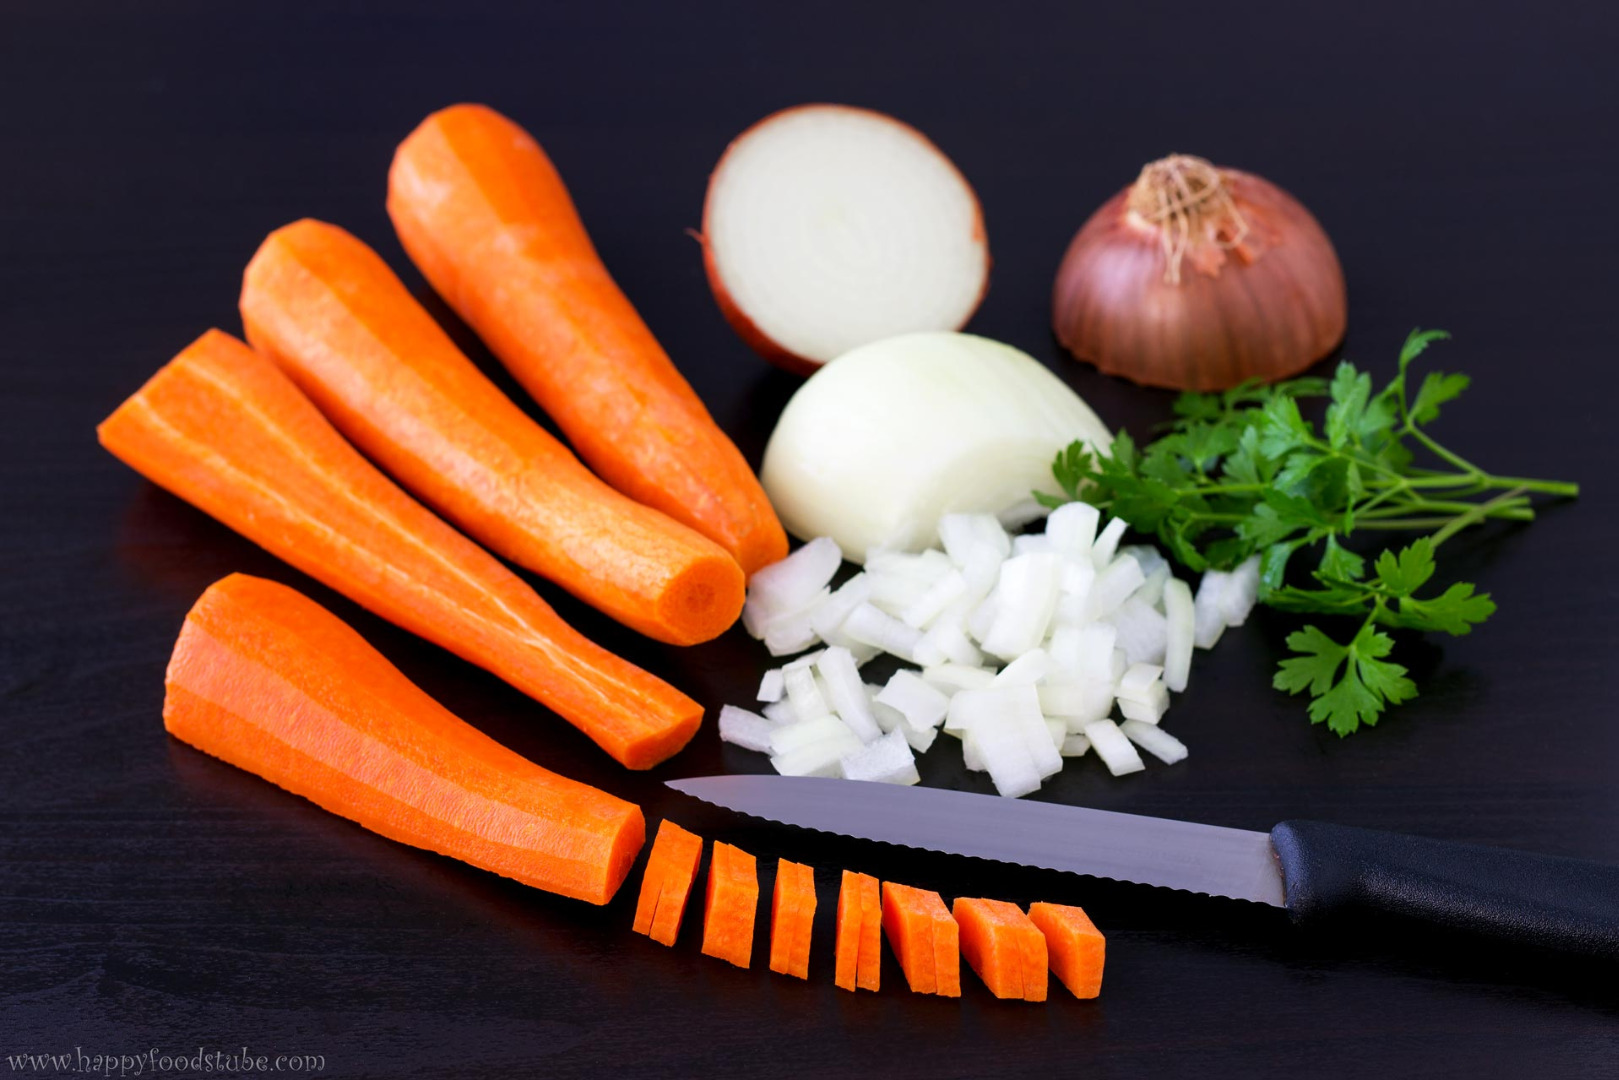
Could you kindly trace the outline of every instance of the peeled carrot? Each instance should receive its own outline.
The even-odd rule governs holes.
[[[1031,905],[1028,915],[1044,936],[1051,969],[1077,998],[1086,999],[1099,997],[1105,961],[1105,939],[1082,909],[1077,907],[1039,902]]]
[[[857,988],[875,990],[880,989],[880,964],[881,918],[880,885],[877,878],[865,874],[844,870],[842,874],[837,917],[835,953],[835,986],[852,991]]]
[[[642,933],[663,944],[672,946],[677,938],[687,900],[698,870],[703,844],[702,839],[667,819],[660,823],[644,873],[633,926],[635,932]]]
[[[345,623],[291,587],[235,573],[207,589],[188,613],[168,665],[163,717],[171,735],[391,839],[447,855],[549,891],[599,904],[609,902],[630,869],[644,840],[644,822],[639,807],[531,763],[465,723],[420,690]]]
[[[879,880],[874,877],[862,874],[856,876],[862,907],[862,917],[856,976],[857,983],[861,989],[876,991],[880,990],[882,923],[882,906]]]
[[[677,690],[583,638],[505,566],[395,487],[339,435],[275,365],[229,335],[210,330],[165,366],[97,428],[102,445],[132,467],[283,559],[374,612],[484,667],[553,709],[630,768],[649,768],[685,746],[700,724],[701,706]]]
[[[621,492],[694,528],[728,549],[748,574],[787,555],[786,536],[759,482],[602,265],[559,175],[539,145],[514,122],[482,105],[457,105],[430,115],[396,151],[389,179],[388,210],[407,253],[435,289],[465,319],[559,425],[585,462]]]
[[[958,898],[953,906],[960,933],[961,950],[976,973],[996,997],[1033,1001],[1045,1001],[1047,985],[1047,960],[1045,939],[1037,925],[1015,904],[989,899]]]
[[[744,600],[744,574],[727,551],[692,529],[615,491],[585,468],[569,450],[519,409],[465,357],[374,251],[337,226],[306,219],[271,232],[246,269],[240,304],[248,341],[282,368],[346,437],[409,488],[491,550],[553,581],[631,628],[665,642],[685,645],[713,639],[735,622]]]
[[[937,893],[884,881],[882,891],[882,925],[912,991],[960,997],[958,941],[955,921]]]
[[[936,989],[933,942],[933,911],[922,900],[922,890],[891,882],[884,882],[882,888],[882,926],[905,975],[911,992],[934,993]]]
[[[812,868],[781,859],[777,867],[772,903],[772,922],[769,966],[772,971],[805,979],[808,974],[810,932],[817,903]]]
[[[758,888],[755,857],[731,845],[715,842],[713,848],[707,884],[704,938],[701,952],[745,968],[750,966],[754,926],[758,899]]]

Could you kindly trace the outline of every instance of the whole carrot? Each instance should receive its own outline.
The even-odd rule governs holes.
[[[352,629],[322,607],[287,586],[235,573],[210,586],[188,613],[167,668],[164,725],[177,738],[394,840],[447,855],[549,891],[599,904],[606,904],[621,885],[644,841],[644,821],[639,807],[529,762],[459,719],[412,683]]]
[[[362,606],[494,673],[550,707],[630,768],[649,768],[685,746],[700,724],[701,707],[681,692],[581,637],[504,565],[405,494],[349,445],[273,363],[229,335],[213,329],[180,353],[97,428],[102,445],[136,470]]]
[[[720,429],[603,266],[555,169],[538,144],[514,122],[482,105],[457,105],[431,115],[398,147],[389,178],[388,209],[406,251],[438,292],[455,308],[562,428],[579,454],[603,478],[629,496],[686,523],[730,550],[747,574],[786,556],[786,535],[756,478],[736,448]]]
[[[735,622],[744,600],[744,575],[729,553],[703,535],[611,489],[582,465],[568,449],[520,410],[463,355],[375,252],[338,226],[305,219],[270,233],[246,269],[240,304],[248,341],[279,364],[347,437],[400,481],[489,548],[563,586],[586,602],[655,639],[682,645],[711,640]]]

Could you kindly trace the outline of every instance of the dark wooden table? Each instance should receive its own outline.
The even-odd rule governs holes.
[[[1142,434],[1167,414],[1168,398],[1101,377],[1063,358],[1047,333],[1049,280],[1071,231],[1148,158],[1185,150],[1265,174],[1303,197],[1338,243],[1352,293],[1348,353],[1382,377],[1411,325],[1452,329],[1433,362],[1471,371],[1476,385],[1441,428],[1456,447],[1506,471],[1578,480],[1588,494],[1529,527],[1482,530],[1446,546],[1450,570],[1495,593],[1501,613],[1472,637],[1402,646],[1424,695],[1378,729],[1341,742],[1305,722],[1300,705],[1267,689],[1288,620],[1261,617],[1198,660],[1194,688],[1171,714],[1192,758],[1119,781],[1093,765],[1069,769],[1041,797],[1260,829],[1297,815],[1619,862],[1619,726],[1614,397],[1616,16],[1607,4],[1363,3],[1331,5],[999,4],[280,4],[9,2],[0,12],[0,876],[0,1054],[234,1051],[321,1056],[332,1076],[656,1075],[1585,1076],[1619,1075],[1614,969],[1395,929],[1301,938],[1272,910],[821,838],[750,823],[663,792],[664,778],[764,766],[705,731],[674,761],[648,775],[626,775],[571,729],[491,677],[368,616],[122,467],[94,444],[93,425],[204,327],[236,329],[239,272],[266,231],[305,214],[340,223],[378,247],[486,367],[490,360],[406,264],[382,208],[392,146],[430,109],[458,100],[487,100],[531,128],[563,170],[608,264],[718,417],[754,460],[796,381],[756,360],[718,316],[686,228],[697,224],[707,171],[732,135],[772,109],[810,99],[866,103],[915,122],[955,158],[982,196],[995,258],[994,283],[972,329],[1030,350],[1068,378],[1110,422]],[[628,932],[637,878],[605,910],[561,900],[379,838],[165,737],[160,721],[163,666],[184,612],[207,583],[234,570],[291,582],[333,608],[449,707],[523,754],[759,853],[815,863],[824,914],[808,984],[700,957],[694,932],[668,950]],[[891,959],[878,996],[832,988],[829,939],[837,868],[847,866],[957,894],[1082,902],[1111,936],[1105,997],[998,1004],[970,976],[961,1002],[909,995]],[[567,618],[715,707],[748,699],[766,655],[739,632],[687,652],[640,642],[541,583]],[[982,788],[941,752],[924,760],[926,782]]]

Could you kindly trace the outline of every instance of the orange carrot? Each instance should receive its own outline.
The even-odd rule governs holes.
[[[701,952],[746,968],[751,962],[753,933],[758,899],[758,888],[755,857],[731,845],[716,842],[713,847],[706,894],[704,939]]]
[[[691,887],[697,873],[703,845],[702,839],[665,818],[660,824],[644,874],[633,929],[665,945],[674,945]]]
[[[290,587],[235,573],[210,586],[188,613],[167,670],[163,721],[171,735],[391,839],[446,855],[549,891],[603,905],[612,899],[644,841],[644,822],[639,807],[531,763],[462,721],[422,691],[337,617]]]
[[[409,488],[493,551],[552,580],[624,624],[661,641],[684,645],[712,639],[734,623],[744,600],[744,575],[727,551],[692,529],[615,491],[588,471],[568,449],[520,410],[463,355],[375,252],[339,227],[306,219],[270,233],[246,269],[240,304],[248,341],[280,366],[346,437]]]
[[[169,363],[97,428],[102,445],[132,467],[285,560],[376,613],[484,667],[553,709],[630,768],[650,768],[687,744],[701,720],[701,706],[672,687],[581,637],[505,566],[399,490],[347,443],[275,365],[224,332],[208,331]]]
[[[1040,902],[1030,905],[1029,916],[1044,936],[1052,969],[1063,983],[1077,998],[1086,999],[1099,997],[1105,960],[1105,939],[1081,908]]]
[[[864,917],[864,904],[860,879],[866,876],[845,869],[842,873],[837,913],[835,944],[835,986],[850,991],[856,991],[862,924]]]
[[[810,929],[817,903],[814,886],[813,870],[807,866],[781,859],[778,863],[773,895],[770,959],[770,970],[804,979],[808,974]]]
[[[862,907],[862,916],[856,976],[859,988],[874,991],[880,990],[882,923],[882,906],[879,880],[869,875],[856,875]]]
[[[935,992],[941,996],[961,997],[960,968],[959,928],[953,915],[936,893],[931,893],[934,916],[934,969],[936,988]]]
[[[933,910],[922,900],[924,891],[892,882],[884,882],[882,886],[882,926],[905,975],[911,992],[934,993],[936,989],[934,969]]]
[[[996,997],[1034,1001],[1045,1001],[1047,962],[1045,940],[1036,924],[1015,904],[989,899],[958,898],[955,902],[955,917],[959,927],[961,951],[980,978]]]
[[[619,491],[694,528],[730,551],[748,574],[787,555],[786,536],[758,481],[604,268],[554,167],[538,144],[514,122],[482,105],[457,105],[433,114],[405,139],[396,152],[389,178],[388,210],[407,253],[435,289],[477,332],[562,429],[582,458]]]

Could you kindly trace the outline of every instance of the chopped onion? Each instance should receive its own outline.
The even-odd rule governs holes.
[[[1174,764],[1184,759],[1189,752],[1183,743],[1154,724],[1128,719],[1119,728],[1127,738],[1166,764]]]
[[[904,660],[914,662],[914,649],[921,639],[921,632],[882,611],[869,602],[855,608],[843,625],[843,631],[855,640],[875,647]]]
[[[766,719],[774,725],[783,725],[796,722],[798,718],[791,702],[786,699],[765,705],[761,711]]]
[[[886,339],[850,351],[817,372],[797,391],[781,416],[766,451],[760,478],[788,531],[799,538],[831,536],[845,552],[922,549],[935,538],[942,516],[956,512],[998,513],[1028,500],[1031,491],[1058,494],[1049,465],[1057,452],[1078,438],[1101,452],[1111,444],[1111,435],[1086,404],[1042,364],[1010,346],[958,332],[919,332]]]
[[[795,714],[800,721],[808,722],[829,715],[832,711],[825,698],[812,668],[806,665],[790,665],[784,669],[784,689]]]
[[[1111,773],[1118,776],[1144,770],[1145,766],[1135,748],[1117,725],[1111,720],[1102,720],[1086,726],[1083,733]]]
[[[845,779],[907,785],[919,783],[920,778],[911,748],[901,732],[895,731],[874,740],[857,751],[842,758],[840,764]]]
[[[1052,549],[1063,555],[1075,558],[1087,558],[1096,539],[1100,518],[1100,510],[1085,502],[1071,502],[1053,510],[1047,520],[1045,534],[1049,539]]]
[[[781,701],[785,691],[783,671],[779,668],[767,670],[762,678],[756,699],[762,703],[773,703]]]
[[[865,687],[851,654],[841,647],[829,647],[815,664],[824,685],[833,710],[863,742],[870,742],[882,735],[871,709]]]
[[[1033,686],[1045,678],[1051,667],[1050,657],[1044,649],[1036,648],[1018,657],[999,672],[991,683],[992,686]]]
[[[1038,646],[1045,636],[1054,611],[1062,576],[1062,558],[1052,552],[1032,552],[1012,557],[1002,565],[994,618],[987,633],[981,640],[983,650],[1004,659],[1012,659]]]
[[[766,717],[729,705],[721,707],[718,719],[718,729],[721,740],[758,752],[768,753],[772,751],[771,734],[777,728]]]
[[[1117,631],[1118,647],[1123,648],[1130,663],[1162,663],[1165,658],[1168,640],[1167,618],[1139,598],[1138,594],[1129,598],[1110,618]]]
[[[995,671],[985,668],[954,664],[943,664],[923,668],[922,677],[928,682],[953,694],[962,690],[976,690],[988,688],[994,681]]]
[[[811,745],[845,738],[853,740],[858,747],[864,745],[842,720],[835,716],[828,714],[812,720],[804,720],[772,728],[769,737],[771,752],[779,757]]]
[[[1063,757],[1082,757],[1090,751],[1091,745],[1087,737],[1082,734],[1067,734],[1059,751]]]
[[[1221,590],[1218,599],[1218,607],[1223,621],[1227,627],[1241,627],[1257,602],[1259,582],[1259,556],[1254,555],[1235,568]]]
[[[1114,562],[1120,540],[1129,525],[1121,518],[1112,518],[1097,537],[1091,548],[1092,562],[1099,570]]]
[[[902,716],[906,725],[916,732],[935,729],[944,721],[951,699],[914,673],[900,670],[894,674],[876,698],[877,703],[890,707]]]
[[[1087,608],[1087,613],[1090,619],[1105,619],[1118,608],[1143,584],[1145,579],[1140,567],[1132,556],[1123,555],[1116,558],[1098,573],[1089,593]]]
[[[1164,659],[1164,681],[1168,689],[1177,693],[1185,691],[1188,683],[1195,633],[1195,605],[1189,586],[1179,579],[1168,579],[1163,586],[1163,598],[1166,615],[1166,647]]]
[[[819,536],[809,541],[782,560],[756,571],[748,581],[748,606],[769,616],[773,616],[807,607],[822,588],[827,587],[841,564],[843,556],[838,544],[828,536]]]
[[[1203,575],[1194,602],[1194,643],[1197,648],[1210,649],[1218,642],[1226,626],[1221,608],[1221,596],[1231,576],[1222,571],[1206,570]]]

